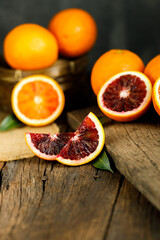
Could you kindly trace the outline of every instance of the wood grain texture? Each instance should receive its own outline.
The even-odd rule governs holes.
[[[159,156],[160,150],[160,119],[151,106],[150,111],[144,116],[138,120],[133,122],[128,123],[124,123],[116,122],[112,120],[108,119],[108,123],[105,124],[104,127],[106,138],[105,144],[108,152],[112,157],[117,168],[145,197],[160,210],[160,160]],[[94,108],[77,111],[74,111],[68,114],[68,120],[70,124],[73,128],[76,128],[87,114],[90,111],[92,111],[98,115],[101,114],[97,108],[93,107]]]
[[[28,71],[23,70],[19,70],[11,69],[7,64],[5,61],[3,56],[1,54],[0,56],[0,83],[6,82],[16,83],[23,78],[32,75],[38,74],[43,74],[49,76],[53,78],[61,77],[72,74],[77,74],[82,72],[86,67],[88,63],[88,56],[86,55],[84,55],[78,58],[72,59],[63,58],[59,58],[53,65],[47,68],[40,69],[36,70],[26,70]]]
[[[90,164],[78,167],[68,167],[55,162],[46,162],[35,157],[30,159],[18,161],[14,161],[6,163],[1,170],[0,207],[0,239],[3,240],[57,240],[61,239],[68,240],[105,240],[158,240],[160,236],[160,232],[159,228],[160,222],[160,214],[136,189],[117,172],[113,174],[107,171],[97,170]]]
[[[32,240],[51,239],[57,240],[62,239],[102,239],[109,221],[116,198],[119,187],[121,175],[117,173],[114,175],[108,172],[102,171],[98,171],[90,165],[78,167],[69,167],[56,163],[46,162],[35,157],[31,159],[6,163],[2,170],[2,179],[0,197],[0,239]]]
[[[0,163],[0,239],[3,240],[60,240],[58,239],[67,240],[116,240],[159,240],[160,234],[159,226],[160,224],[160,213],[120,174],[117,171],[113,174],[107,171],[97,170],[90,164],[85,165],[78,167],[73,167],[65,166],[60,163],[45,161],[33,156],[33,158],[25,159],[18,161],[6,162]],[[68,131],[63,121],[59,121],[59,127],[62,132]]]
[[[105,235],[104,239],[107,240],[127,239],[128,240],[154,240],[152,239],[159,240],[160,238],[160,231],[159,227],[160,221],[160,214],[143,196],[140,192],[139,192],[125,179],[123,182],[118,195],[115,207],[110,224]]]

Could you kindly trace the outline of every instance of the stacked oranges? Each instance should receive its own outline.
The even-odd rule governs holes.
[[[157,113],[160,115],[160,55],[157,55],[147,64],[145,69],[144,72],[148,77],[150,80],[153,86],[152,97],[154,107]]]
[[[148,109],[151,103],[151,99],[153,100],[153,104],[156,111],[160,116],[160,55],[157,56],[148,63],[146,68],[141,58],[136,54],[128,50],[112,49],[101,56],[96,62],[93,67],[91,75],[91,85],[94,92],[97,97],[98,105],[102,112],[109,117],[115,120],[125,122],[134,120],[143,115]],[[151,89],[153,84],[153,90]]]
[[[146,112],[150,105],[152,99],[156,111],[160,114],[160,55],[157,56],[148,63],[146,67],[140,57],[136,54],[128,50],[112,49],[101,56],[94,64],[91,75],[91,86],[94,92],[97,97],[98,105],[102,111],[109,117],[119,121],[131,121],[136,119]],[[46,68],[54,64],[58,58],[59,54],[66,57],[71,58],[78,57],[90,51],[94,45],[97,38],[97,28],[96,23],[92,16],[84,10],[75,8],[69,8],[61,11],[54,15],[49,22],[47,29],[36,24],[23,24],[16,27],[8,33],[4,40],[4,57],[7,63],[14,69],[31,70]],[[63,91],[57,82],[46,76],[38,75],[34,75],[21,80],[13,89],[11,101],[13,110],[16,116],[24,123],[35,126],[45,125],[53,121],[62,113],[65,103],[65,99]]]
[[[58,58],[58,53],[64,56],[71,57],[77,57],[84,54],[90,50],[93,46],[96,40],[97,36],[97,27],[95,21],[91,15],[87,12],[81,9],[72,8],[63,10],[56,14],[50,21],[47,29],[37,24],[23,24],[16,27],[8,33],[4,40],[4,56],[7,63],[14,69],[31,70],[39,69],[51,66]]]
[[[4,40],[4,57],[9,66],[14,69],[29,70],[35,70],[50,67],[58,58],[59,54],[71,58],[77,57],[86,53],[91,50],[91,49],[95,43],[97,36],[97,27],[95,21],[91,15],[84,10],[75,8],[63,10],[53,16],[48,25],[48,29],[36,24],[29,23],[20,25],[16,27],[8,33]],[[42,126],[48,124],[53,121],[62,113],[65,103],[65,99],[63,91],[58,83],[54,80],[46,76],[38,75],[34,75],[23,79],[16,84],[12,92],[11,101],[13,111],[17,117],[19,119],[26,124],[34,126]]]

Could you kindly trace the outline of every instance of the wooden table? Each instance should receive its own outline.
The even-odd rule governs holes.
[[[116,169],[114,174],[107,171],[98,170],[89,164],[78,167],[70,167],[59,164],[61,163],[44,161],[35,156],[33,158],[9,162],[0,164],[0,240],[96,240],[160,240],[160,212],[147,201]],[[66,124],[66,119],[61,119],[59,123],[62,132],[70,130]]]

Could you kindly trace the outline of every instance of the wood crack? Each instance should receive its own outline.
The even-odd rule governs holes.
[[[51,167],[50,172],[52,172],[53,171],[54,163],[53,161],[51,164]]]
[[[38,205],[37,210],[39,209],[44,196],[45,190],[45,185],[48,178],[47,179],[46,172],[46,167],[44,170],[43,176],[41,177],[42,185],[42,194]],[[35,217],[36,215],[38,213],[35,213]]]
[[[0,162],[0,190],[1,192],[2,180],[2,176],[3,168],[5,167],[6,163],[7,162]]]
[[[94,180],[97,180],[101,177],[99,169],[96,169],[96,172],[94,176]]]
[[[2,186],[2,178],[3,172],[2,174],[3,170],[4,166],[5,168],[6,162],[0,162],[0,196],[1,194],[0,199],[1,199],[0,206],[0,214],[1,212],[2,205],[3,199]]]
[[[158,170],[158,166],[157,165],[147,154],[139,145],[139,144],[136,143],[130,135],[126,127],[125,128],[125,129],[127,133],[128,136],[135,145],[146,157],[150,162],[155,169]]]
[[[46,167],[44,170],[44,173],[41,179],[43,184],[42,185],[42,196],[41,201],[42,201],[44,193],[45,193],[45,184],[47,180],[46,171]]]
[[[106,230],[102,239],[105,240],[107,239],[108,233],[111,225],[112,219],[114,213],[118,198],[122,185],[124,181],[124,176],[121,175],[119,183],[119,185],[115,199],[113,204],[111,213],[109,217],[108,224],[107,222]]]
[[[41,197],[39,201],[39,203],[37,207],[37,209],[33,217],[33,222],[36,217],[42,202],[44,196],[46,184],[46,182],[48,178],[46,175],[46,167],[44,170],[43,176],[41,177],[42,185],[42,190]]]
[[[20,210],[22,206],[22,175],[21,173],[20,183],[20,187],[19,191],[20,189],[19,200],[19,204],[18,211],[16,216],[16,220],[10,230],[9,235],[10,237],[11,235],[12,239],[14,239],[13,236],[13,232],[16,227],[18,220],[18,219],[20,215]]]

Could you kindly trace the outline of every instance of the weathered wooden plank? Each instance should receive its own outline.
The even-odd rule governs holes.
[[[121,177],[119,173],[112,174],[105,171],[99,171],[89,164],[79,167],[72,167],[64,166],[58,163],[54,163],[40,160],[36,157],[29,160],[15,161],[7,163],[2,170],[2,177],[0,197],[0,240],[10,240],[14,239],[19,240],[31,240],[52,239],[56,240],[63,239],[102,239],[109,221],[117,196]]]
[[[0,239],[26,239],[23,235],[23,230],[25,233],[26,227],[29,232],[29,227],[27,223],[31,223],[32,219],[36,213],[36,212],[41,201],[43,190],[43,184],[40,178],[43,176],[43,172],[45,168],[45,163],[41,161],[41,170],[39,167],[39,161],[37,158],[33,158],[25,161],[13,161],[9,163],[6,163],[5,167],[2,170],[1,176],[2,176],[1,182],[0,203],[0,226],[1,224],[0,233]],[[21,238],[16,237],[12,236],[16,225],[19,225],[19,231],[21,231]]]
[[[136,121],[128,123],[122,123],[113,121],[108,119],[108,122],[104,126],[106,138],[106,147],[109,153],[113,159],[115,164],[117,168],[140,192],[160,210],[160,163],[159,159],[160,145],[160,129],[159,127],[160,119],[153,109],[151,108],[147,115],[140,119]],[[98,114],[99,114],[98,108],[94,107],[92,108],[78,111],[74,111],[68,114],[68,120],[72,127],[76,128],[87,114],[90,110]]]
[[[106,171],[97,170],[89,164],[79,167],[72,167],[64,166],[58,163],[54,163],[41,160],[36,157],[35,158],[19,161],[15,161],[7,163],[2,170],[2,179],[0,195],[0,239],[3,240],[44,240],[42,239],[53,240],[65,239],[72,240],[94,240],[101,239],[111,240],[122,239],[137,240],[155,240],[159,239],[160,233],[159,227],[160,221],[160,214],[127,180],[123,181],[123,177],[118,173],[112,174]]]
[[[79,239],[90,240],[104,239],[108,240],[123,239],[158,240],[160,231],[159,228],[160,219],[159,212],[142,197],[126,180],[123,183],[123,178],[117,171],[114,175],[107,171],[96,170],[91,164],[84,165],[79,167],[72,167],[64,166],[56,162],[48,162],[36,157],[19,161],[8,162],[1,167],[0,184],[0,239],[3,240],[39,240],[43,239],[52,240],[66,239],[71,240]]]
[[[80,124],[87,115],[88,114],[90,113],[88,112],[93,112],[95,115],[99,117],[100,116],[104,116],[104,115],[100,110],[98,107],[94,106],[92,107],[86,108],[78,110],[68,112],[67,115],[67,120],[70,127],[74,130],[76,130]],[[112,120],[106,117],[106,123],[108,123],[108,124],[113,122]]]
[[[143,195],[138,192],[127,180],[124,180],[118,196],[117,200],[111,221],[109,225],[104,239],[109,240],[122,240],[120,239],[133,240],[137,239],[140,240],[154,240],[152,239],[159,240],[160,238],[160,228],[159,230],[160,222],[160,212],[155,209],[143,196]]]

